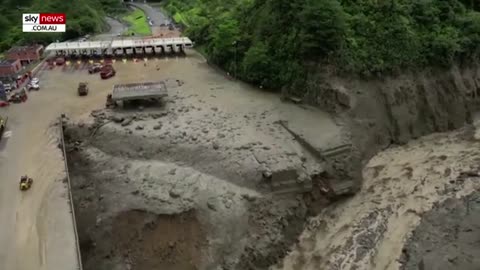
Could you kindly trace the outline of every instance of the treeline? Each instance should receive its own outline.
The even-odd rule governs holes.
[[[102,30],[106,27],[104,20],[106,14],[119,12],[124,9],[122,3],[116,0],[76,0],[72,1],[58,0],[39,1],[27,0],[0,0],[0,11],[2,15],[0,18],[0,52],[6,50],[16,44],[28,44],[33,42],[44,43],[49,43],[58,40],[64,40],[78,37],[90,33],[98,32]],[[22,13],[47,13],[45,12],[58,13],[66,13],[67,18],[66,29],[66,33],[22,33]]]
[[[187,26],[186,34],[200,46],[212,61],[233,73],[237,70],[237,76],[252,83],[263,85],[270,88],[279,89],[283,86],[302,81],[308,69],[323,67],[344,73],[373,76],[431,65],[451,65],[454,61],[477,58],[479,54],[480,40],[480,2],[472,0],[319,0],[167,0],[165,7],[178,20]]]

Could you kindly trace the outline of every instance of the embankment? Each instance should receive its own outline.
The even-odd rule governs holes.
[[[417,73],[411,72],[399,76],[373,80],[349,79],[316,74],[309,77],[306,93],[302,99],[331,112],[338,113],[346,119],[351,130],[352,140],[361,155],[363,160],[367,160],[380,150],[385,148],[392,144],[403,144],[411,140],[427,134],[457,129],[467,123],[471,123],[471,116],[473,111],[478,108],[480,91],[480,66],[476,64],[468,67],[461,67],[455,66],[448,70],[429,70]]]

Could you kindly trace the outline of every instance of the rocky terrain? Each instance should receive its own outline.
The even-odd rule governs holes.
[[[99,110],[92,112],[92,122],[71,122],[65,119],[65,135],[79,232],[85,269],[147,269],[162,267],[170,269],[254,269],[266,269],[284,257],[303,229],[306,218],[336,195],[329,183],[327,168],[331,165],[315,155],[316,151],[305,148],[301,134],[308,133],[265,109],[239,114],[228,108],[222,110],[205,102],[197,95],[179,93],[168,98],[166,103],[154,108],[143,105],[113,110]],[[166,236],[160,233],[179,226],[179,231]],[[179,81],[171,81],[169,86],[180,89],[183,84]],[[310,112],[298,107],[292,117]],[[165,259],[140,254],[152,254],[167,254]],[[127,239],[111,237],[123,231]],[[346,185],[344,190],[349,190],[354,185]],[[154,244],[144,239],[154,238]]]

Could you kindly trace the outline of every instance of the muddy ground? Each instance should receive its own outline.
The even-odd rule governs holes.
[[[301,195],[284,194],[280,196],[269,195],[268,189],[261,182],[263,176],[260,166],[256,169],[243,165],[236,155],[231,155],[231,160],[220,160],[216,155],[226,158],[215,145],[197,146],[176,146],[166,138],[155,137],[150,139],[131,134],[121,134],[116,128],[122,125],[117,123],[112,126],[104,125],[92,138],[91,131],[84,127],[66,127],[66,136],[70,143],[69,156],[75,203],[85,269],[109,269],[114,264],[121,269],[148,269],[162,267],[169,269],[214,269],[220,265],[224,269],[265,269],[283,257],[302,230],[307,213],[307,208]],[[179,226],[178,236],[152,232],[146,219],[158,219],[159,231],[169,224],[163,224],[167,219]],[[123,239],[126,233],[118,234],[114,230],[135,230],[141,240],[131,241]],[[135,252],[150,254],[152,249],[160,254],[171,252],[171,257],[160,259],[155,256],[138,257]],[[156,244],[167,243],[166,246],[151,247],[152,243],[145,240],[150,234]],[[132,121],[135,131],[140,125],[138,121]],[[243,179],[242,175],[250,175],[251,179]],[[186,223],[184,233],[180,221]],[[123,235],[120,239],[113,235]]]
[[[281,101],[278,95],[259,91],[239,82],[230,80],[207,65],[195,52],[184,58],[150,60],[145,64],[137,64],[137,71],[143,72],[136,81],[164,80],[170,95],[160,104],[139,104],[111,109],[96,109],[88,119],[79,120],[72,116],[65,131],[69,151],[68,157],[85,269],[149,269],[153,267],[171,269],[267,269],[285,255],[303,229],[304,223],[313,206],[320,208],[329,200],[320,195],[305,199],[301,193],[312,190],[314,179],[330,165],[317,157],[314,152],[344,144],[349,140],[341,126],[329,115],[314,108]],[[169,238],[141,220],[157,218],[162,230],[166,219],[176,224],[183,220],[188,235]],[[115,230],[131,230],[136,230],[140,240],[130,241],[131,247],[115,237]],[[160,255],[168,251],[174,256],[167,261],[147,257],[138,258],[140,253],[150,254],[154,248]],[[133,73],[113,79],[135,82]],[[315,151],[306,148],[299,140],[311,142]],[[147,235],[160,244],[152,248],[151,242],[144,240]],[[124,64],[116,62],[120,74]],[[322,126],[320,133],[316,125]],[[185,240],[188,246],[181,246]]]
[[[169,98],[153,107],[138,105],[112,110],[96,109],[87,121],[67,121],[68,155],[85,269],[269,269],[400,269],[413,269],[424,262],[430,239],[421,239],[411,234],[428,214],[430,210],[443,201],[468,195],[480,188],[472,172],[478,171],[479,145],[472,127],[453,132],[429,135],[400,146],[392,146],[374,156],[364,167],[362,188],[355,196],[334,203],[330,191],[344,189],[348,181],[332,188],[332,177],[342,175],[337,180],[347,179],[354,170],[345,165],[356,166],[353,151],[338,157],[334,156],[351,143],[349,128],[342,121],[312,107],[283,102],[274,94],[260,91],[228,79],[208,66],[196,53],[187,58],[149,63],[136,69],[145,71],[136,78],[142,80],[164,80],[169,88]],[[160,234],[178,226],[178,233]],[[117,234],[125,235],[128,240],[120,239]],[[440,250],[433,258],[444,256]],[[385,141],[379,140],[372,151]],[[128,75],[128,80],[134,80],[136,76]],[[439,231],[450,227],[438,226]]]

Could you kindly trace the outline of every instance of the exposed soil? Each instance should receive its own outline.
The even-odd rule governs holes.
[[[435,204],[432,210],[425,214],[422,218],[422,220],[409,239],[403,251],[402,261],[403,265],[400,269],[405,270],[432,269],[444,270],[451,269],[472,270],[480,268],[480,244],[478,240],[480,237],[480,194],[476,193],[469,196],[458,199],[454,198],[448,199],[444,202]]]
[[[115,146],[118,141],[113,140],[111,145],[104,142],[98,148],[84,142],[82,134],[90,134],[89,128],[68,127],[66,131],[67,138],[71,141],[69,148],[69,158],[79,232],[85,269],[99,269],[97,265],[103,265],[106,269],[115,265],[121,269],[129,269],[128,265],[136,265],[131,269],[149,269],[148,267],[168,267],[165,269],[214,269],[220,266],[224,269],[266,269],[284,256],[300,234],[307,216],[307,208],[301,196],[297,198],[288,194],[281,197],[264,196],[253,189],[244,188],[223,179],[210,174],[201,169],[204,163],[194,166],[192,160],[185,159],[183,165],[178,161],[179,157],[195,155],[195,149],[188,155],[187,148],[180,148],[176,161],[171,160],[172,156],[164,159],[144,153],[141,159],[134,155],[125,155],[112,151],[108,154],[102,150]],[[177,240],[182,242],[173,258],[160,256],[163,252],[162,244],[170,245]],[[160,219],[155,228],[150,230],[140,229],[155,219]],[[150,244],[145,238],[154,238],[159,247],[155,246],[145,250]],[[177,255],[186,261],[183,265],[174,259]],[[139,139],[133,135],[123,137],[133,141]],[[113,136],[117,133],[104,132],[101,136]],[[149,259],[149,252],[155,253],[154,259]],[[169,228],[177,230],[176,234],[169,232]],[[177,222],[187,219],[183,226]],[[128,253],[129,260],[121,259]],[[140,237],[144,240],[135,240],[131,237]],[[122,235],[121,239],[116,239],[114,235]],[[221,168],[212,168],[211,173]],[[184,234],[185,239],[176,237]],[[229,173],[228,167],[222,167]],[[204,154],[203,158],[210,156]]]
[[[139,210],[130,210],[121,213],[111,219],[98,223],[105,229],[95,232],[94,239],[101,239],[101,241],[92,242],[90,248],[83,244],[83,254],[87,259],[84,269],[111,269],[112,261],[123,261],[126,269],[136,269],[141,270],[158,269],[187,270],[198,269],[195,267],[201,263],[202,251],[206,243],[205,235],[194,211],[190,211],[176,215],[158,215]]]

